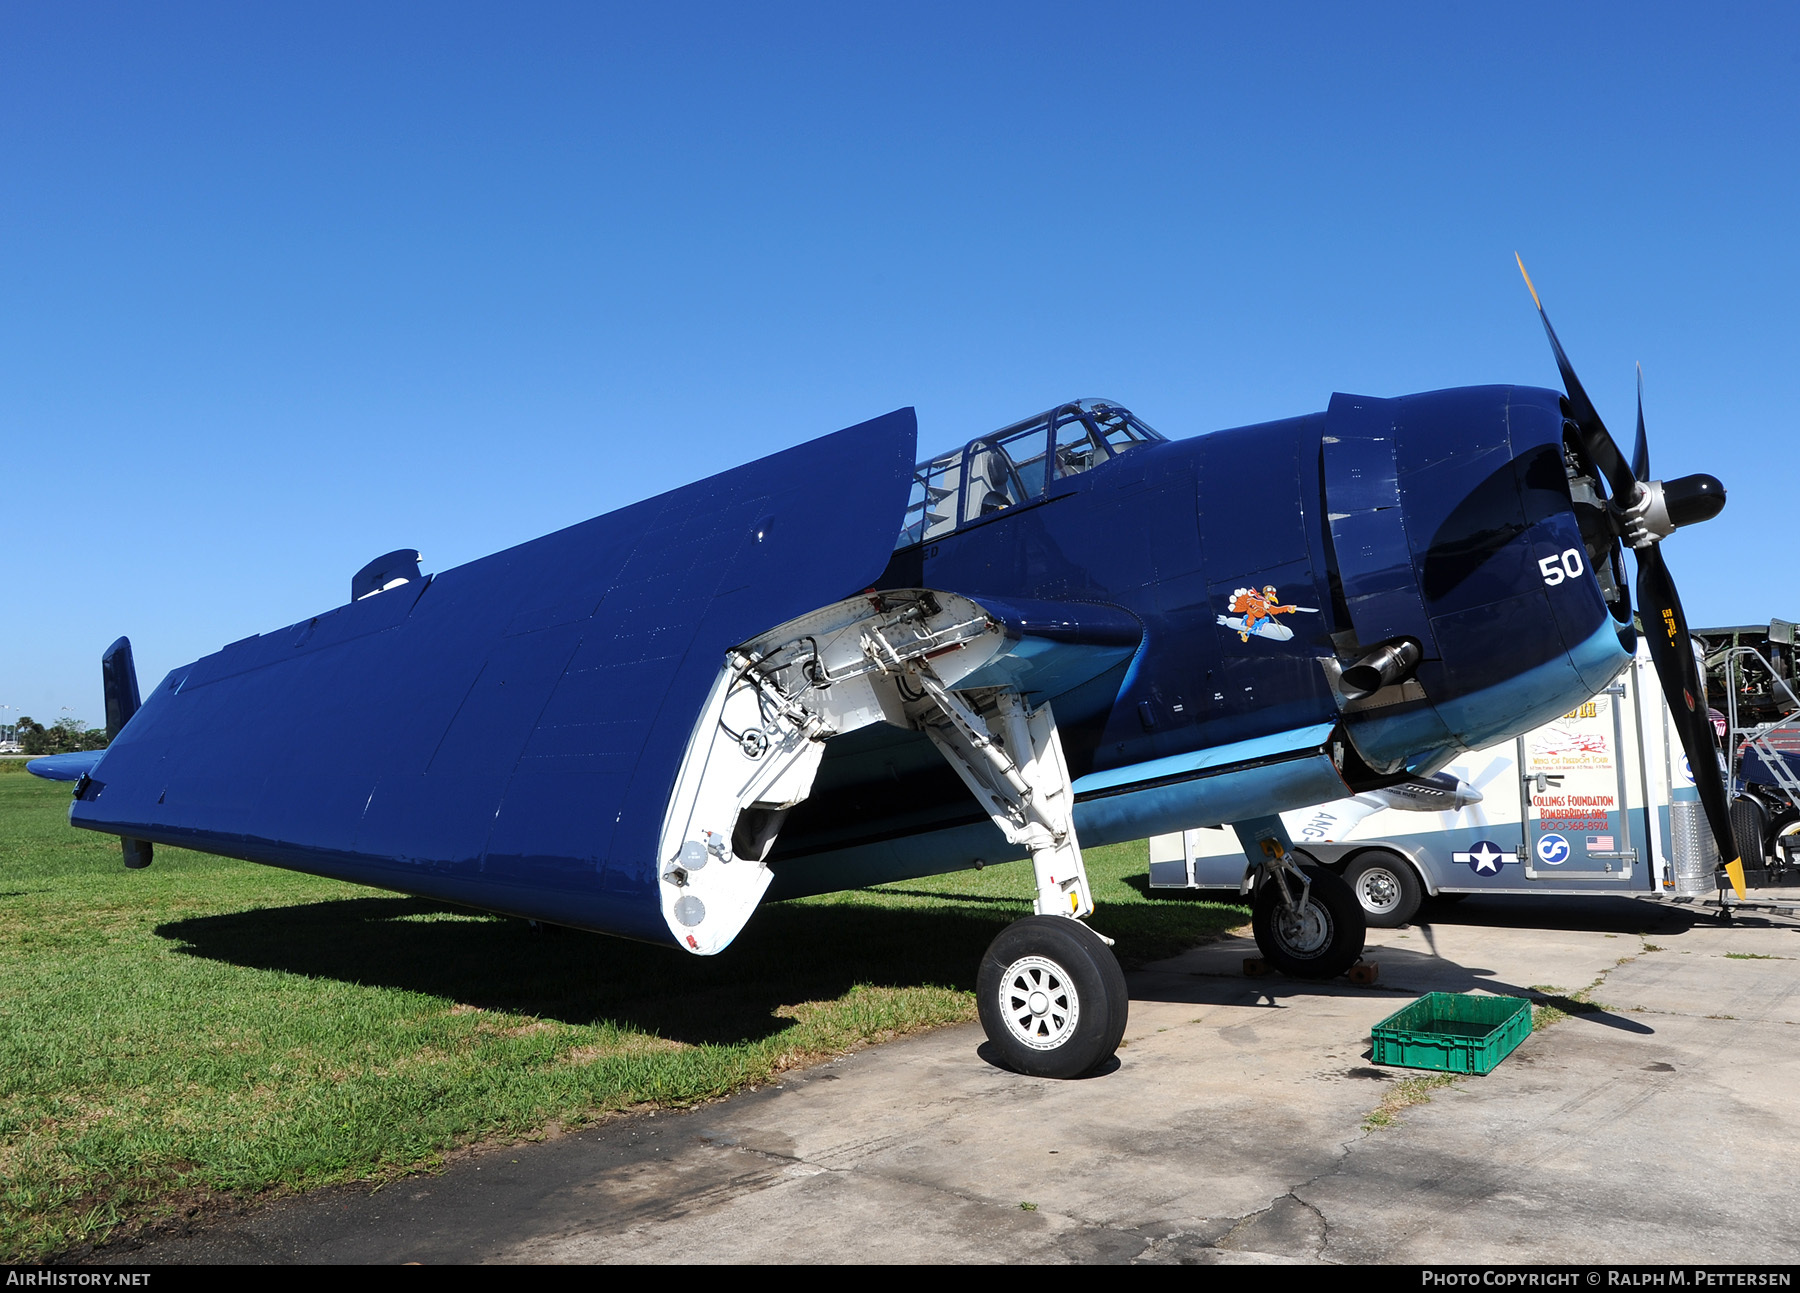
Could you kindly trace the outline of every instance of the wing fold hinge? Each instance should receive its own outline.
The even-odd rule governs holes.
[[[773,879],[766,861],[789,812],[810,794],[827,739],[878,722],[913,727],[908,704],[922,696],[916,681],[922,669],[940,690],[994,658],[1004,645],[1005,630],[966,597],[926,590],[889,590],[859,595],[791,621],[729,651],[692,734],[665,817],[659,860],[664,914],[677,941],[698,954],[718,952],[736,936]]]

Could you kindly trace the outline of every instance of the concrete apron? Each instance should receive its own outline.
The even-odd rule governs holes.
[[[1800,1209],[1800,922],[1756,916],[1720,929],[1663,906],[1620,899],[1550,905],[1474,898],[1431,925],[1371,933],[1367,957],[1381,965],[1374,989],[1242,976],[1251,941],[1234,936],[1132,975],[1132,1019],[1116,1070],[1078,1083],[1026,1079],[983,1062],[978,1028],[943,1029],[786,1076],[781,1085],[689,1112],[628,1118],[555,1141],[481,1152],[432,1177],[299,1198],[198,1234],[107,1257],[122,1261],[881,1262],[1796,1262],[1800,1247],[1783,1221]],[[1538,1030],[1490,1076],[1461,1078],[1372,1129],[1365,1121],[1413,1070],[1375,1069],[1367,1060],[1370,1027],[1425,990],[1523,992],[1537,984],[1604,1004]],[[1550,913],[1565,929],[1516,928]]]

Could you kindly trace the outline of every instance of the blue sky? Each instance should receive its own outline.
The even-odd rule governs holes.
[[[1321,409],[1335,390],[1384,395],[1488,381],[1556,385],[1556,373],[1511,256],[1522,251],[1587,388],[1622,440],[1633,427],[1633,363],[1642,361],[1656,474],[1711,470],[1730,488],[1727,512],[1665,548],[1695,623],[1800,618],[1794,523],[1800,18],[1788,6],[618,5],[312,4],[11,4],[0,9],[0,430],[9,521],[0,566],[0,704],[100,721],[97,656],[116,634],[131,634],[145,683],[227,642],[337,605],[364,560],[410,543],[438,570],[903,404],[919,408],[923,451],[939,449],[1073,395],[1109,395],[1173,436]]]

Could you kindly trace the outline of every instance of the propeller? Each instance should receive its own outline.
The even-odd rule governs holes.
[[[1638,418],[1632,460],[1628,465],[1579,381],[1553,329],[1521,260],[1515,255],[1545,330],[1567,393],[1569,413],[1588,456],[1605,477],[1611,497],[1609,506],[1623,538],[1635,550],[1637,573],[1635,588],[1646,641],[1721,857],[1732,859],[1722,867],[1739,898],[1745,897],[1744,871],[1730,826],[1727,796],[1723,778],[1710,772],[1719,766],[1712,731],[1702,698],[1704,694],[1688,627],[1674,583],[1660,550],[1660,542],[1681,527],[1712,519],[1725,505],[1725,487],[1711,475],[1696,474],[1665,482],[1648,480],[1649,456],[1643,413],[1641,365],[1638,372]]]
[[[1503,759],[1496,758],[1491,761],[1487,768],[1468,784],[1477,792],[1484,792],[1489,784],[1515,770]],[[1470,824],[1484,827],[1490,824],[1484,804],[1484,796],[1472,802],[1463,810],[1467,815],[1467,820]],[[1456,768],[1448,769],[1461,775]]]

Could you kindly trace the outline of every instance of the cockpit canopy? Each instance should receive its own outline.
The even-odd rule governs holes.
[[[1063,405],[974,440],[963,447],[918,465],[897,549],[939,537],[1000,511],[1045,497],[1055,482],[1087,471],[1139,445],[1166,439],[1125,409],[1107,400],[1085,399]]]

